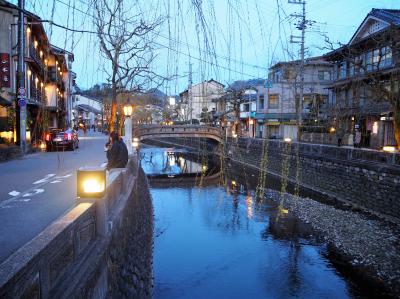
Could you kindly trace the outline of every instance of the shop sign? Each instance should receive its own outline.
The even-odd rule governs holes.
[[[272,80],[267,80],[266,83],[266,88],[269,89],[273,87],[273,83]]]
[[[11,86],[10,79],[10,55],[7,53],[0,53],[0,87],[6,88],[10,88]]]

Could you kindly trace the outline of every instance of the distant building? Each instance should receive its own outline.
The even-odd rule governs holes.
[[[256,130],[256,136],[263,138],[279,138],[288,137],[293,140],[297,140],[297,120],[296,97],[299,97],[299,88],[300,76],[299,71],[300,61],[279,62],[270,68],[269,76],[264,85],[259,85],[255,87],[258,91],[257,96],[257,109],[255,117],[257,121]],[[304,92],[302,117],[305,124],[314,124],[322,122],[326,119],[326,109],[329,102],[329,88],[332,72],[332,65],[321,57],[313,57],[305,60],[304,71]]]
[[[104,117],[103,104],[103,100],[79,94],[74,94],[72,97],[72,121],[74,126],[78,126],[81,122],[87,126],[94,126],[98,127],[102,125],[102,117]]]
[[[332,112],[330,116],[331,123],[344,135],[345,143],[352,144],[355,131],[361,131],[361,146],[379,148],[383,146],[396,144],[395,135],[394,118],[400,114],[399,102],[400,54],[400,10],[382,9],[372,9],[363,21],[351,39],[348,44],[325,55],[325,58],[334,64],[333,82],[331,88],[333,93]],[[397,111],[394,110],[397,102]]]
[[[69,111],[71,107],[71,100],[72,88],[76,76],[71,70],[74,58],[73,54],[50,44],[40,18],[28,11],[25,15],[26,44],[25,51],[25,82],[27,109],[27,141],[35,138],[40,139],[43,131],[50,127],[62,127],[69,126]],[[2,137],[6,135],[14,140],[15,122],[15,115],[13,107],[15,107],[17,88],[17,35],[18,7],[6,1],[0,0],[0,60],[1,64],[0,91],[0,133]]]
[[[180,94],[181,102],[181,109],[184,109],[184,114],[187,118],[189,120],[193,119],[199,122],[202,120],[202,116],[207,115],[217,108],[212,100],[218,98],[224,93],[224,85],[212,79],[211,80],[205,81],[192,86],[190,89],[187,89]]]

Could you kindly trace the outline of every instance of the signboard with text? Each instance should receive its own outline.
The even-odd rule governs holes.
[[[10,88],[11,87],[11,83],[10,60],[10,55],[7,53],[0,53],[0,87],[6,88]]]

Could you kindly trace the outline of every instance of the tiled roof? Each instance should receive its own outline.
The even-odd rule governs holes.
[[[382,20],[391,24],[394,25],[400,26],[400,10],[394,9],[372,9],[369,15],[371,15]]]

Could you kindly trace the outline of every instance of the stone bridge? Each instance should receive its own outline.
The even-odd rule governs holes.
[[[140,142],[147,139],[179,137],[188,138],[196,137],[194,138],[208,138],[219,142],[223,142],[223,131],[216,127],[207,126],[191,125],[173,125],[169,126],[149,125],[145,126],[140,126],[134,130],[134,137],[139,138]]]

